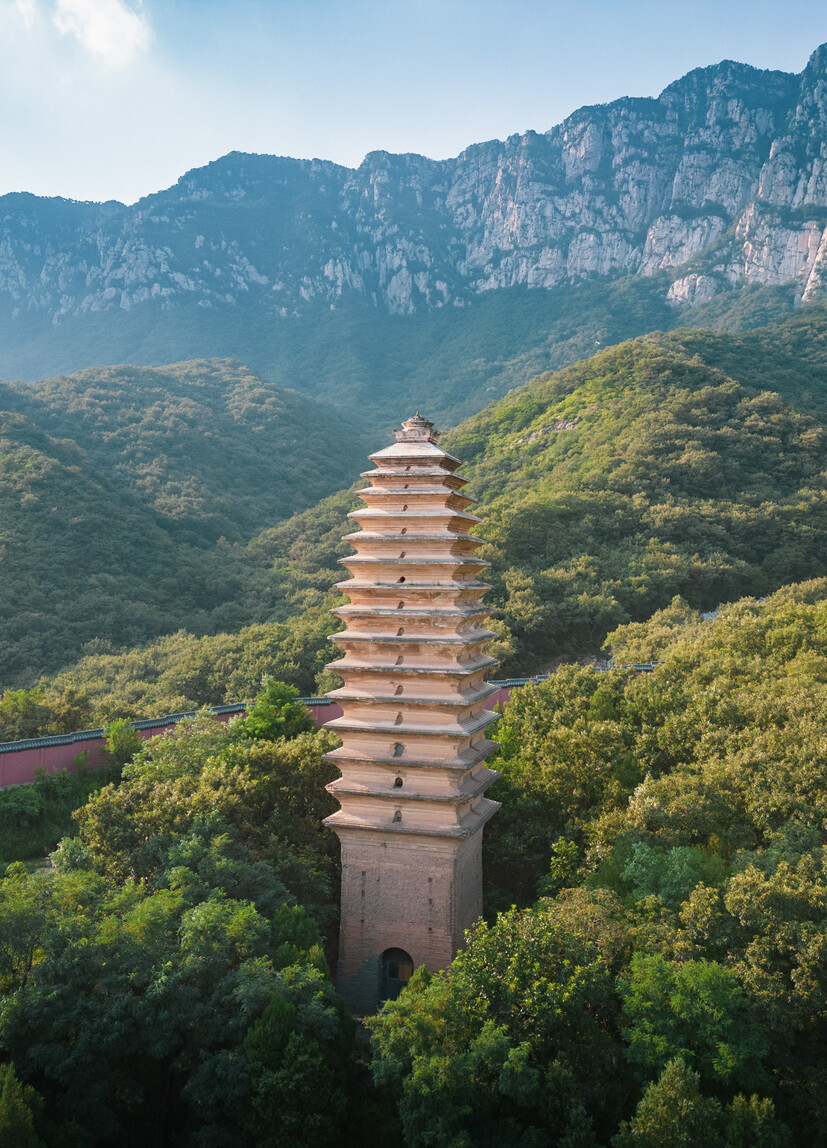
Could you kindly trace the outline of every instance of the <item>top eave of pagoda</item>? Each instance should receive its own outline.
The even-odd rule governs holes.
[[[429,443],[396,443],[384,449],[369,456],[370,460],[376,462],[393,462],[399,460],[418,459],[424,463],[441,464],[449,462],[456,466],[460,466],[460,460],[437,446]]]
[[[369,456],[372,461],[393,461],[401,459],[417,458],[433,462],[443,462],[447,460],[459,466],[461,461],[437,445],[439,434],[434,428],[434,424],[418,413],[404,421],[400,429],[393,431],[397,441],[392,445]]]

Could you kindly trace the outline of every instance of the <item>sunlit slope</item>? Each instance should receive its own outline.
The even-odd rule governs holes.
[[[678,594],[705,611],[748,594],[762,595],[792,581],[823,575],[827,564],[824,428],[817,416],[827,400],[827,317],[817,310],[743,337],[686,331],[639,338],[522,387],[445,436],[444,444],[461,458],[480,505],[494,591],[489,597],[500,611],[502,673],[528,674],[558,654],[596,653],[616,624],[646,618]],[[102,705],[150,697],[155,708],[187,697],[192,703],[251,694],[258,674],[277,673],[311,693],[327,654],[329,590],[343,574],[335,559],[345,552],[346,512],[355,505],[352,488],[257,536],[241,553],[248,621],[264,625],[219,639],[179,636],[148,650],[98,656],[77,665],[60,683],[88,687]]]
[[[701,333],[647,336],[612,349],[554,375],[540,378],[463,424],[448,440],[449,449],[468,461],[466,472],[485,507],[485,528],[497,591],[523,667],[533,667],[556,653],[595,651],[614,624],[647,616],[679,592],[699,609],[824,573],[827,556],[827,512],[823,424],[807,411],[823,412],[826,398],[827,324],[820,313],[760,334],[735,338]]]

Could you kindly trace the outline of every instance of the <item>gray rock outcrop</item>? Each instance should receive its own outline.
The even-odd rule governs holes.
[[[542,289],[586,277],[668,274],[674,304],[693,304],[740,285],[793,284],[798,301],[814,300],[827,290],[827,45],[821,46],[799,76],[728,62],[690,72],[654,99],[631,98],[579,110],[557,127],[472,146],[452,160],[435,161],[416,155],[369,154],[355,171],[327,162],[234,153],[182,177],[175,186],[127,207],[118,203],[93,204],[15,194],[0,197],[0,316],[37,315],[57,323],[71,315],[144,306],[259,307],[285,317],[313,303],[336,307],[347,296],[361,297],[393,313],[465,304],[477,293],[518,285]]]

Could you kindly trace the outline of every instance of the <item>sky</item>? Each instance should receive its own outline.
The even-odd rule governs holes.
[[[469,144],[530,129],[545,131],[578,107],[631,95],[654,95],[688,70],[730,58],[764,68],[801,72],[812,50],[827,39],[827,5],[821,0],[355,0],[0,0],[0,192],[21,191],[79,199],[132,201],[174,183],[186,171],[234,150],[327,159],[355,167],[369,150],[413,151],[439,159],[455,155]]]

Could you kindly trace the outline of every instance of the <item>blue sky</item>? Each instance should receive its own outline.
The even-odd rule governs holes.
[[[437,157],[453,156],[469,143],[531,129],[544,131],[580,105],[608,101],[624,95],[652,95],[690,69],[731,57],[760,67],[800,72],[813,48],[827,39],[827,6],[820,0],[523,0],[139,0],[0,0],[0,156],[0,192],[22,190],[81,199],[119,199],[128,202],[173,183],[185,171],[233,150],[325,158],[355,166],[369,150],[414,151]]]

